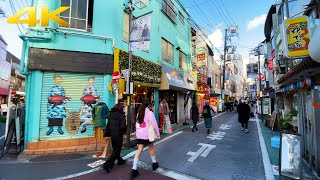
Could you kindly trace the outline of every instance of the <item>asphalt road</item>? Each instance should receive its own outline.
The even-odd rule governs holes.
[[[192,176],[196,178],[205,179],[221,180],[244,179],[250,180],[265,179],[264,170],[256,122],[249,122],[249,127],[250,133],[246,133],[242,132],[240,125],[237,121],[237,114],[230,112],[215,118],[214,117],[213,130],[216,132],[226,133],[221,140],[217,139],[212,140],[208,138],[205,130],[204,123],[199,126],[199,130],[193,133],[190,129],[185,129],[184,132],[167,141],[164,142],[156,146],[157,159],[161,167],[165,167],[171,170]],[[190,160],[191,155],[187,155],[199,151],[203,145],[207,146],[214,145],[206,157],[202,157],[201,154],[192,162]],[[147,162],[151,161],[149,154],[146,150],[142,156],[141,160]],[[227,128],[223,129],[218,129],[222,125]],[[229,130],[225,125],[231,126]]]
[[[186,128],[181,132],[170,138],[161,142],[156,145],[156,157],[161,167],[155,172],[151,172],[151,161],[148,150],[144,151],[140,160],[139,166],[140,176],[138,179],[184,179],[197,179],[234,180],[241,179],[252,180],[265,179],[264,170],[256,122],[249,122],[249,127],[250,133],[247,134],[242,132],[235,113],[228,112],[214,118],[213,129],[216,133],[221,131],[221,137],[210,135],[211,139],[207,137],[206,130],[203,123],[198,126],[199,130],[192,133],[190,128]],[[111,173],[107,174],[98,168],[92,168],[86,165],[99,159],[93,159],[88,156],[80,159],[57,162],[42,162],[32,163],[28,161],[16,161],[12,162],[0,161],[0,179],[6,179],[13,180],[18,179],[31,180],[65,177],[69,175],[75,179],[129,179],[132,158],[128,159],[128,164],[120,167],[116,166]],[[84,174],[79,176],[79,172]]]

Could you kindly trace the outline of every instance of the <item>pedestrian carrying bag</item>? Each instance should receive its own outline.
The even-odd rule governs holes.
[[[210,114],[212,118],[214,116],[214,112],[212,108],[210,108]]]
[[[153,142],[155,140],[156,136],[154,129],[150,121],[150,120],[149,118],[148,129],[148,134],[149,142]]]

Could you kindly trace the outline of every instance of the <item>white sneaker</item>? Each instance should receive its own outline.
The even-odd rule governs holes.
[[[245,129],[245,133],[248,133],[250,131],[247,129]]]
[[[242,128],[242,131],[245,131],[245,128]]]

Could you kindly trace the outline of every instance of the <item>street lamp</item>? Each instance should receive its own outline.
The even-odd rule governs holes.
[[[7,110],[6,121],[5,137],[6,140],[8,132],[9,126],[9,119],[11,104],[11,98],[12,90],[14,83],[15,82],[10,82],[9,89],[8,104]]]

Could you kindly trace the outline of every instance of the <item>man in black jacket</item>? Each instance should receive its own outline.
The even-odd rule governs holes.
[[[104,170],[108,172],[113,168],[115,160],[117,159],[118,161],[118,165],[124,165],[126,161],[122,159],[121,154],[120,155],[122,148],[123,140],[123,136],[125,133],[127,128],[126,123],[125,114],[123,110],[123,106],[119,103],[118,102],[111,110],[110,118],[109,119],[106,129],[106,134],[107,136],[111,136],[111,140],[113,151],[111,156],[110,157],[103,166]]]
[[[242,126],[243,129],[241,130],[244,131],[246,133],[250,132],[248,130],[248,122],[250,118],[250,106],[244,102],[240,102],[240,103],[237,108],[238,116],[238,122],[240,122]]]

